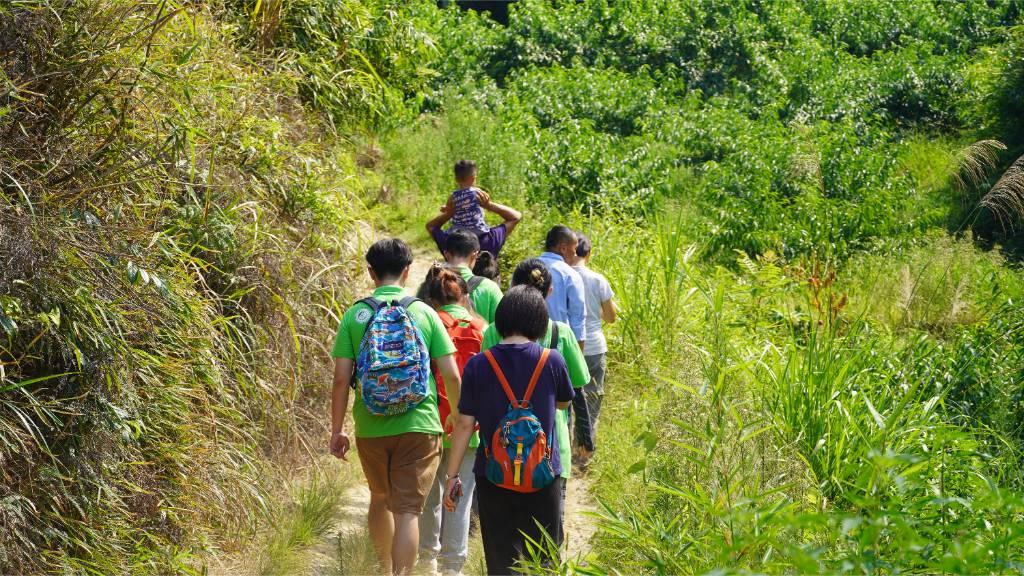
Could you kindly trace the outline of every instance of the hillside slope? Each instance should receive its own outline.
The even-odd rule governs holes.
[[[275,496],[268,494],[283,463],[318,449],[329,375],[324,348],[334,328],[360,248],[352,223],[362,213],[352,185],[356,170],[348,151],[301,102],[295,75],[238,51],[232,22],[206,8],[113,0],[52,6],[45,3],[0,6],[0,63],[6,86],[0,98],[0,255],[0,500],[0,572],[137,573],[189,570],[195,548],[246,537]]]

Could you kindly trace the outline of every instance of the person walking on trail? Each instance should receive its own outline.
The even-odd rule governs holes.
[[[458,405],[461,381],[454,354],[456,349],[435,310],[415,298],[406,297],[403,290],[413,258],[410,248],[399,239],[384,239],[373,244],[366,254],[368,272],[376,287],[371,297],[356,302],[343,314],[332,351],[335,364],[332,394],[330,451],[335,457],[345,459],[352,443],[345,430],[350,384],[358,396],[352,408],[357,450],[370,493],[368,516],[369,533],[383,570],[395,574],[408,574],[415,563],[419,539],[417,522],[440,461],[442,428],[438,408],[436,384],[430,368],[432,360],[446,385],[447,396],[453,405]],[[450,418],[451,422],[459,418],[456,410]]]
[[[577,237],[571,229],[560,224],[550,229],[545,242],[545,252],[538,258],[546,265],[552,276],[552,290],[547,299],[549,315],[553,320],[568,323],[582,348],[586,339],[586,315],[583,280],[571,265],[576,257]]]
[[[475,186],[477,171],[476,163],[468,160],[460,160],[455,165],[455,178],[458,188],[449,198],[438,214],[426,223],[426,230],[434,240],[440,252],[444,253],[448,234],[459,229],[467,230],[477,237],[481,249],[489,252],[497,257],[508,238],[522,219],[522,215],[519,211],[493,201],[487,192]],[[487,226],[483,219],[483,210],[491,211],[503,219],[502,223],[496,226]],[[447,231],[441,228],[450,221],[455,221]]]
[[[475,453],[466,453],[458,470],[463,482],[464,496],[451,512],[443,510],[442,503],[446,478],[445,474],[452,452],[449,434],[452,430],[446,428],[440,467],[426,499],[425,508],[419,519],[420,541],[419,539],[420,561],[427,566],[427,573],[433,575],[439,571],[442,576],[459,576],[467,559],[471,509],[476,477],[472,473]],[[470,306],[467,283],[457,272],[447,266],[435,265],[429,270],[425,283],[429,298],[457,349],[456,355],[457,365],[461,371],[470,358],[479,353],[487,323],[469,311]],[[445,393],[445,380],[437,377],[441,420],[445,420],[450,411],[450,405]],[[470,437],[469,446],[474,452],[479,444],[479,435],[475,432]]]
[[[566,363],[571,383],[576,392],[576,396],[581,396],[583,387],[591,380],[582,351],[573,333],[567,324],[549,319],[546,334],[537,342],[542,346],[559,351]],[[551,293],[552,287],[552,277],[546,266],[538,258],[524,260],[514,270],[512,278],[512,287],[526,286],[533,289],[543,297]],[[563,479],[561,490],[561,501],[565,500],[568,480],[571,476],[571,450],[569,427],[569,411],[567,407],[556,412],[556,431],[560,461],[564,462],[560,475]],[[501,338],[496,326],[492,325],[485,331],[482,349],[487,350],[500,342]],[[583,422],[585,428],[588,422],[584,401],[582,414],[576,419]],[[559,535],[564,536],[563,519],[559,518]],[[574,395],[573,406],[577,403]]]
[[[547,298],[549,313],[553,320],[568,322],[578,342],[580,350],[585,346],[586,334],[586,322],[585,293],[582,279],[572,267],[576,260],[576,249],[578,240],[574,231],[563,225],[558,225],[551,228],[545,241],[545,251],[539,259],[547,266],[552,278],[552,289]],[[589,424],[588,408],[584,394],[580,394],[573,400],[572,411],[566,415],[575,421],[575,427],[579,440],[576,447],[583,458],[589,458],[594,449],[594,439]]]
[[[579,425],[581,421],[577,419],[576,434],[577,446],[585,445],[585,436],[590,435],[592,440],[596,439],[596,434],[605,384],[607,345],[602,323],[614,323],[617,318],[617,309],[613,299],[614,294],[608,280],[601,274],[591,269],[589,265],[592,249],[592,244],[588,236],[577,232],[578,239],[574,269],[578,272],[583,281],[585,292],[587,337],[583,351],[591,380],[584,389],[584,395],[589,415],[589,430],[583,428]],[[580,465],[585,468],[589,462],[590,454],[585,450],[580,450]]]
[[[517,286],[510,289],[498,307],[494,324],[501,339],[499,343],[469,360],[464,371],[464,383],[446,476],[445,507],[454,511],[465,495],[459,463],[467,448],[475,424],[479,423],[481,443],[477,451],[473,470],[479,497],[480,526],[488,574],[509,574],[514,572],[517,559],[526,554],[528,541],[543,542],[549,536],[556,544],[553,550],[544,550],[557,556],[562,539],[559,527],[562,509],[560,472],[568,463],[562,463],[555,426],[556,411],[567,407],[574,394],[565,360],[558,351],[543,347],[536,342],[550,329],[544,297],[531,287]]]
[[[499,264],[496,256],[489,252],[481,250],[476,262],[473,267],[473,271],[474,275],[482,276],[495,282],[500,285],[501,281]]]
[[[470,299],[475,310],[487,323],[492,323],[496,309],[502,297],[502,291],[496,282],[482,276],[475,275],[472,270],[480,253],[480,245],[476,236],[466,230],[456,230],[447,235],[443,254],[447,263],[456,270],[467,283],[470,291]]]

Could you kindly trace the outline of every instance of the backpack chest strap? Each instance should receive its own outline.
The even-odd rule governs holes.
[[[510,403],[514,406],[522,406],[529,402],[550,353],[550,349],[543,349],[540,357],[529,382],[524,396],[521,402],[517,400],[502,370],[490,350],[483,352],[495,373]]]

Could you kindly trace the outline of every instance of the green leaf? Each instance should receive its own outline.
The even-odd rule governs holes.
[[[138,284],[140,277],[140,271],[134,262],[129,261],[126,272],[127,272],[127,277],[130,283],[134,285]]]
[[[7,315],[0,314],[0,326],[8,335],[12,335],[16,334],[18,327],[16,322],[12,319],[6,316]]]
[[[11,384],[1,387],[0,388],[0,393],[6,392],[41,382],[75,374],[79,372],[66,372],[57,374],[47,375],[11,383]]]
[[[629,467],[626,471],[627,474],[634,474],[643,472],[646,468],[646,459],[643,459],[636,462]]]
[[[885,421],[865,394],[863,397],[866,405],[873,418],[881,430],[886,428]]]

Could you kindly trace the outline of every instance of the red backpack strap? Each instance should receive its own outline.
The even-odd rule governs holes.
[[[442,310],[438,310],[437,314],[445,327],[445,328],[449,330],[458,324],[457,320],[447,312]]]
[[[544,367],[545,367],[548,357],[550,353],[550,349],[544,348],[529,382],[528,387],[524,396],[523,404],[527,403],[530,399]]]
[[[519,402],[517,401],[513,392],[504,374],[490,350],[483,351],[483,353],[491,365],[511,404],[515,406],[519,406]]]

